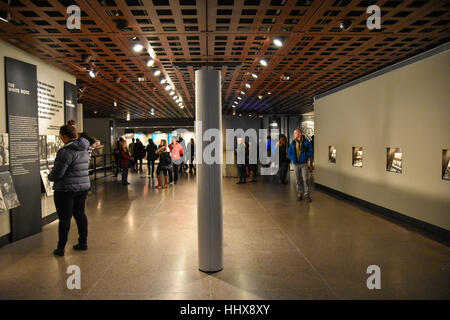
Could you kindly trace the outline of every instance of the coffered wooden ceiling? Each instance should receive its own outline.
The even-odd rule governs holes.
[[[449,41],[450,1],[336,0],[325,1],[311,0],[75,0],[10,0],[1,0],[1,9],[11,10],[13,20],[8,23],[0,22],[0,37],[54,65],[75,75],[78,79],[79,97],[87,115],[124,119],[129,111],[132,119],[161,118],[193,118],[195,109],[194,73],[196,66],[174,67],[174,62],[227,61],[241,62],[240,66],[221,66],[223,81],[223,112],[255,116],[268,113],[305,113],[311,111],[313,96],[437,46]],[[68,30],[66,26],[66,7],[77,4],[82,10],[81,30]],[[370,30],[366,27],[367,7],[374,3],[382,9],[381,30]],[[175,94],[182,97],[185,107],[181,109],[159,81],[166,77],[175,87]],[[340,29],[339,22],[349,18],[353,24],[347,32]],[[115,23],[119,19],[127,21],[128,26],[120,31]],[[145,48],[139,53],[132,51],[135,43],[141,43]],[[276,47],[272,41],[277,37],[283,41],[283,47]],[[154,53],[154,67],[148,67],[147,62]],[[94,80],[87,72],[92,69],[99,74]],[[267,67],[260,66],[260,59],[267,59]],[[162,75],[154,76],[154,70],[160,70]],[[152,107],[156,113],[152,116],[149,112]],[[239,102],[236,108],[232,107],[235,100]]]

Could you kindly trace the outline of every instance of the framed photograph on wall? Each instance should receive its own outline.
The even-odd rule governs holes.
[[[0,175],[0,189],[2,197],[7,209],[12,209],[20,206],[20,204],[14,185],[10,172],[9,171],[7,172],[1,172]]]
[[[450,150],[448,149],[444,149],[442,152],[442,179],[445,180],[449,180],[450,182]]]
[[[1,133],[0,136],[0,167],[9,167],[9,138],[7,133]]]
[[[336,163],[336,147],[334,146],[329,146],[329,157],[328,161],[331,163]]]
[[[363,165],[363,147],[352,147],[352,165],[355,167],[362,167]]]
[[[44,185],[45,191],[48,197],[49,196],[53,196],[54,194],[53,186],[53,182],[49,181],[48,176],[50,172],[49,168],[44,170],[41,170],[40,173],[43,185]]]
[[[402,149],[400,148],[387,148],[387,171],[401,174],[402,172],[402,164],[403,156]]]

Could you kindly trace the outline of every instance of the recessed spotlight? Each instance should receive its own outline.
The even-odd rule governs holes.
[[[113,104],[115,108],[116,106],[117,108],[117,102],[115,100]]]
[[[96,75],[93,70],[91,70],[89,71],[89,75],[91,78],[95,78],[96,76]]]
[[[273,40],[273,44],[274,42],[275,46],[280,47],[284,46],[283,45],[283,43],[280,39],[276,38]]]
[[[163,79],[159,82],[162,84],[166,83],[168,81],[165,79]]]
[[[148,67],[152,67],[155,63],[155,61],[153,59],[149,59],[151,60],[148,60],[147,65]]]
[[[258,75],[254,73],[252,73],[252,77],[256,79],[258,78]]]
[[[172,89],[173,88],[169,85],[166,85],[165,88],[166,91],[168,91]]]
[[[258,97],[261,101],[263,97],[264,96],[260,95]]]
[[[175,93],[174,91],[170,91],[169,95],[173,96]]]
[[[269,95],[271,95],[271,92],[266,93]]]
[[[162,73],[161,72],[160,70],[156,70],[153,74],[155,75],[153,76],[158,76]]]
[[[237,97],[238,100],[241,100],[243,98],[241,97]]]
[[[261,58],[260,63],[262,66],[267,66],[268,65],[267,60],[263,59],[262,60]]]
[[[245,92],[243,91],[241,91],[240,94],[245,95]]]
[[[141,82],[145,81],[145,78],[143,77],[138,77],[138,81]]]
[[[182,109],[185,107],[182,105],[179,107]]]
[[[133,50],[136,52],[139,52],[143,50],[143,48],[144,48],[142,44],[136,44],[133,46]]]
[[[172,97],[174,98],[172,99],[177,100],[178,98],[178,96],[176,95]]]
[[[234,108],[236,108],[236,105],[231,106]]]
[[[244,85],[248,88],[251,88],[251,85],[247,83]]]

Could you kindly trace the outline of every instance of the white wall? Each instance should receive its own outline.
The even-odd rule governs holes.
[[[450,181],[441,180],[442,158],[442,149],[450,149],[450,51],[446,51],[321,98],[315,101],[315,144],[316,182],[347,194],[443,228],[450,229]],[[403,149],[403,174],[397,174],[386,171],[386,147],[398,147]],[[363,168],[352,167],[352,146],[363,146]],[[329,145],[337,147],[337,162],[333,164],[328,162],[328,149]]]
[[[36,65],[37,69],[38,79],[45,82],[58,84],[58,88],[61,88],[62,92],[58,92],[58,97],[63,97],[64,80],[76,85],[76,78],[69,74],[50,65],[36,57],[31,55],[20,49],[6,42],[0,40],[0,133],[5,133],[7,129],[6,114],[5,80],[4,57],[10,57],[25,62]],[[8,234],[11,232],[10,225],[10,214],[7,212],[0,212],[0,237]],[[64,123],[59,124],[63,125]]]

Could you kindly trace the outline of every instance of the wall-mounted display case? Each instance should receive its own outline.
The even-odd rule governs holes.
[[[400,148],[387,148],[387,171],[397,173],[402,173],[402,149]]]
[[[336,163],[336,147],[334,146],[329,146],[329,162],[332,163]]]
[[[352,165],[356,167],[362,167],[363,165],[363,147],[352,147]]]
[[[445,180],[450,180],[450,150],[446,149],[444,149],[442,153],[442,179]]]

